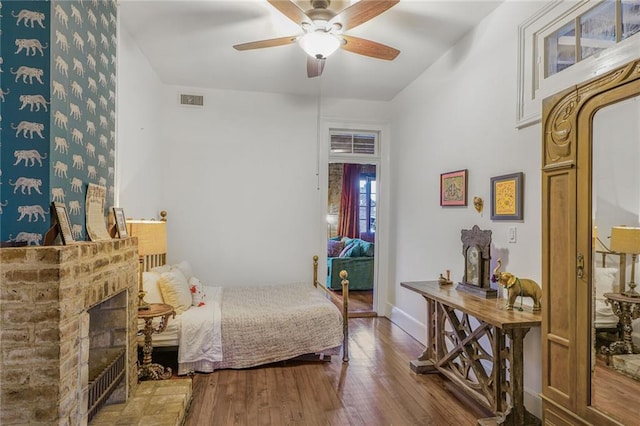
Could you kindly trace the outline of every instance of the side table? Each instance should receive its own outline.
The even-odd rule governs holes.
[[[623,294],[615,293],[604,293],[605,303],[612,306],[612,311],[620,320],[622,327],[622,339],[612,343],[607,347],[601,348],[601,352],[606,355],[621,354],[627,354],[640,353],[640,350],[632,343],[632,335],[633,331],[632,322],[635,319],[640,318],[640,297],[630,297]]]
[[[171,368],[166,368],[161,365],[156,363],[152,363],[152,353],[153,349],[152,342],[152,337],[153,333],[160,333],[165,330],[170,316],[174,318],[176,314],[173,306],[167,304],[151,303],[148,309],[138,310],[138,317],[145,320],[145,325],[142,332],[145,336],[143,350],[143,361],[138,370],[138,376],[139,380],[145,380],[149,379],[154,380],[171,378],[172,374]],[[153,319],[159,317],[160,321],[156,328],[153,324]]]

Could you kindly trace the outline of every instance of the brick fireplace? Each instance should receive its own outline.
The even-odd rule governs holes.
[[[95,242],[83,242],[67,246],[0,248],[0,424],[5,425],[36,423],[62,425],[86,425],[88,420],[89,383],[98,367],[90,365],[89,359],[100,359],[113,348],[124,353],[125,378],[114,395],[120,402],[131,395],[137,387],[137,348],[136,344],[138,263],[136,238]]]

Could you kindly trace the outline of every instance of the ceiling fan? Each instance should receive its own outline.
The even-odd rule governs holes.
[[[285,45],[298,42],[308,55],[307,60],[307,74],[309,78],[320,76],[323,71],[327,57],[340,48],[350,52],[379,59],[394,60],[401,51],[385,45],[369,40],[347,35],[343,33],[376,17],[395,5],[400,0],[361,0],[337,13],[329,9],[330,0],[310,0],[312,9],[304,11],[291,0],[267,0],[273,7],[300,26],[303,34],[239,44],[232,47],[240,51]]]

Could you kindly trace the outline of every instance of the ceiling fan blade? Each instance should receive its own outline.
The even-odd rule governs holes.
[[[289,37],[284,37],[257,41],[240,44],[232,46],[237,50],[242,51],[247,50],[264,48],[273,47],[290,44],[294,43],[297,39],[297,36],[287,36]]]
[[[332,18],[329,24],[340,23],[342,26],[341,30],[346,31],[366,22],[381,14],[392,7],[400,1],[398,0],[362,0],[344,9],[333,18]]]
[[[323,58],[319,59],[310,57],[312,56],[307,56],[307,73],[309,78],[312,78],[320,76],[322,74],[325,64],[326,59]]]
[[[396,58],[400,51],[394,48],[373,41],[352,36],[343,35],[339,36],[344,39],[345,43],[342,45],[342,49],[354,53],[379,59],[392,60]]]
[[[268,0],[268,4],[269,3],[284,15],[297,24],[300,25],[304,22],[312,23],[312,21],[306,14],[303,10],[290,0]]]

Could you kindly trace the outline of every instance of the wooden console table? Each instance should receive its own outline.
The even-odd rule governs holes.
[[[520,426],[525,425],[539,425],[541,421],[525,409],[523,398],[523,340],[530,328],[541,326],[541,314],[531,312],[531,307],[524,311],[511,311],[498,307],[503,299],[486,299],[456,290],[456,285],[439,285],[437,281],[422,281],[418,282],[402,282],[401,286],[416,292],[426,299],[428,311],[428,346],[422,355],[410,365],[417,374],[439,372],[463,389],[469,396],[494,413],[496,417],[477,420],[480,425],[494,424]]]

